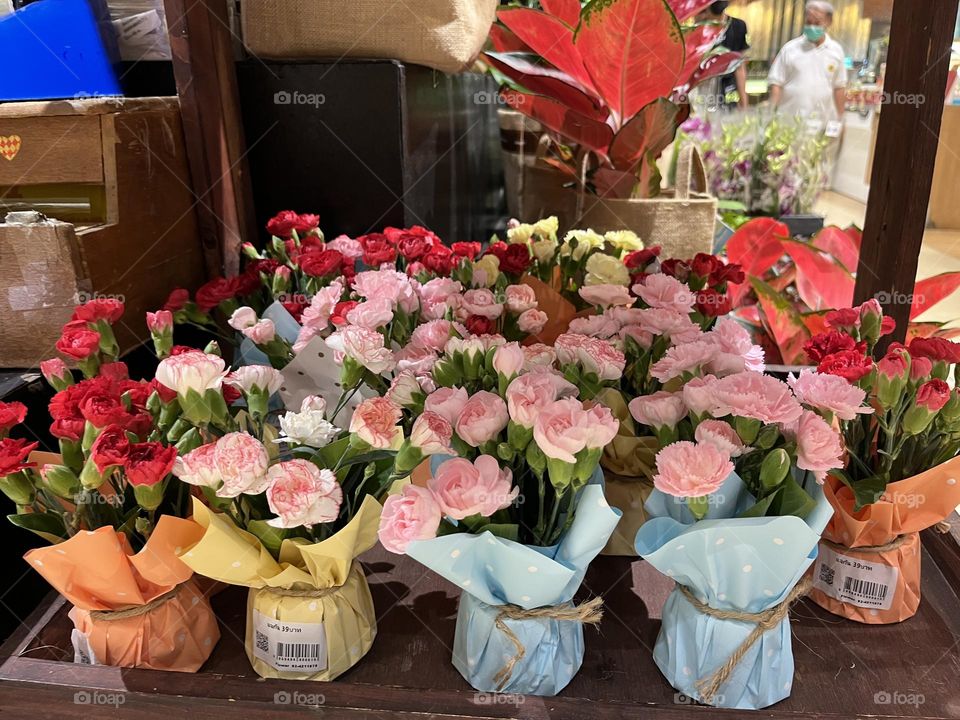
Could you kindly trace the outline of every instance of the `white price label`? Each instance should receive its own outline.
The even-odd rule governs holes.
[[[327,644],[324,623],[301,623],[277,620],[253,610],[254,656],[280,671],[319,672],[327,669]]]
[[[876,561],[841,554],[826,546],[821,544],[814,571],[814,587],[839,601],[862,607],[886,610],[890,608],[896,588],[899,575],[899,568]]]
[[[87,635],[74,628],[71,634],[71,639],[74,650],[74,663],[81,664],[97,665],[98,663],[92,648],[89,643],[89,639]]]

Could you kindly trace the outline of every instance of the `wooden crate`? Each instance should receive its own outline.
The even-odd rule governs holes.
[[[148,336],[143,317],[146,310],[156,309],[174,286],[195,287],[204,279],[203,259],[178,104],[176,98],[94,99],[0,105],[0,152],[0,195],[0,218],[9,210],[35,209],[45,213],[52,221],[31,225],[0,224],[0,288],[6,301],[0,311],[0,368],[31,367],[54,354],[54,344],[75,303],[95,295],[123,298],[128,310],[116,330],[122,348],[127,351]]]

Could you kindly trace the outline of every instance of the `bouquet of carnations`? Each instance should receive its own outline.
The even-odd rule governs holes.
[[[842,438],[829,422],[837,412],[858,413],[865,395],[836,377],[816,375],[804,382],[816,382],[823,392],[807,393],[805,384],[794,391],[784,382],[748,369],[717,377],[730,359],[742,366],[744,358],[725,358],[721,345],[729,320],[723,320],[712,332],[720,336],[674,345],[652,370],[666,389],[632,400],[630,406],[635,419],[653,430],[660,448],[655,457],[654,490],[645,504],[649,517],[636,536],[637,553],[678,584],[663,607],[661,629],[654,651],[655,662],[672,685],[682,693],[714,706],[756,709],[770,705],[790,695],[793,661],[787,615],[790,603],[806,592],[809,584],[801,580],[816,556],[820,534],[833,512],[819,485],[828,471],[842,466]]]
[[[187,349],[159,362],[156,381],[174,394],[175,419],[167,437],[178,437],[182,449],[172,471],[182,483],[199,488],[200,497],[193,498],[193,518],[200,528],[198,539],[177,549],[181,560],[197,573],[222,582],[249,587],[246,650],[254,670],[262,676],[330,681],[351,667],[370,649],[376,632],[372,598],[357,556],[375,544],[380,507],[375,498],[382,474],[390,475],[391,454],[376,451],[337,429],[326,417],[326,402],[318,396],[305,397],[298,412],[287,412],[279,418],[279,433],[273,423],[269,399],[283,385],[283,375],[270,366],[248,365],[229,372],[219,355]]]
[[[946,381],[956,375],[960,346],[942,338],[913,338],[907,347],[894,342],[882,357],[875,357],[878,338],[894,328],[874,299],[857,308],[834,311],[826,315],[828,331],[815,337],[805,347],[820,372],[848,384],[841,391],[850,396],[868,394],[869,408],[857,415],[834,413],[848,447],[845,465],[830,472],[823,491],[836,512],[825,531],[813,577],[813,600],[833,613],[865,623],[893,623],[915,615],[920,601],[920,530],[939,524],[960,504],[957,478],[960,468],[960,392]],[[817,389],[806,372],[794,382]]]
[[[16,525],[34,532],[53,544],[27,552],[26,561],[74,605],[69,614],[75,626],[72,635],[75,662],[194,672],[200,668],[219,639],[219,628],[207,599],[175,552],[197,540],[199,528],[185,518],[188,511],[188,494],[170,475],[180,446],[166,435],[170,394],[161,384],[130,380],[126,365],[118,360],[112,325],[121,319],[123,303],[102,297],[77,307],[55,347],[81,368],[84,377],[78,382],[63,360],[55,357],[40,364],[47,381],[58,391],[50,403],[51,433],[59,439],[60,455],[36,452],[38,443],[7,437],[7,430],[23,421],[27,410],[18,402],[1,405],[0,488],[17,506],[17,513],[7,517]]]
[[[540,344],[526,347],[491,336],[448,341],[430,374],[436,388],[427,394],[415,380],[398,381],[388,397],[368,401],[354,416],[352,428],[375,447],[399,444],[395,466],[398,477],[414,472],[413,481],[386,499],[378,536],[386,549],[413,557],[463,589],[455,632],[453,662],[465,679],[477,690],[552,695],[562,690],[579,669],[584,653],[583,625],[600,621],[600,598],[576,606],[572,603],[588,565],[607,541],[620,515],[606,503],[598,464],[603,448],[616,433],[617,421],[605,406],[583,402],[578,385],[564,378],[565,374],[594,382],[608,364],[622,361],[606,343],[584,348],[578,357],[560,364],[553,350]]]
[[[653,459],[658,447],[656,434],[647,426],[634,424],[625,398],[650,395],[663,390],[664,384],[660,379],[660,363],[674,345],[699,339],[717,348],[718,355],[711,365],[711,371],[728,373],[746,368],[763,371],[763,353],[734,321],[723,321],[716,331],[711,331],[717,318],[730,310],[726,284],[743,280],[739,265],[726,265],[715,256],[701,254],[688,261],[673,259],[657,261],[657,248],[632,252],[623,261],[629,272],[630,288],[623,284],[588,284],[580,288],[580,296],[595,307],[594,314],[582,314],[569,323],[569,333],[557,339],[558,353],[582,336],[590,336],[595,342],[606,341],[625,356],[625,369],[618,379],[590,391],[620,419],[619,433],[605,449],[602,462],[607,478],[606,491],[608,500],[624,515],[605,552],[609,554],[635,555],[634,537],[646,518],[643,505],[652,488]]]

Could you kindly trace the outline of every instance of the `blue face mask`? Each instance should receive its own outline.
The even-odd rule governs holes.
[[[824,36],[825,30],[822,26],[812,25],[805,25],[803,28],[803,34],[807,40],[813,43],[819,42]]]

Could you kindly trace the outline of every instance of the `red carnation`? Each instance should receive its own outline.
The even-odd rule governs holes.
[[[125,464],[130,451],[131,444],[122,427],[118,425],[110,425],[103,430],[94,442],[90,450],[91,457],[101,473],[111,466],[121,466]]]
[[[169,295],[162,308],[164,310],[175,312],[181,310],[190,299],[189,291],[183,288],[175,288]]]
[[[125,362],[121,361],[102,364],[99,369],[99,375],[115,382],[123,381],[129,379],[129,370]]]
[[[231,405],[242,397],[242,392],[234,386],[224,383],[221,388],[222,394],[227,405]]]
[[[727,283],[739,284],[744,282],[745,278],[745,274],[740,265],[735,263],[730,264],[723,264],[710,275],[709,283],[714,286],[718,286]]]
[[[707,317],[717,317],[728,314],[732,308],[731,300],[726,293],[717,291],[710,286],[697,292],[695,305],[697,310],[703,315]]]
[[[473,261],[480,253],[482,246],[480,242],[454,242],[451,246],[452,252],[459,257],[465,257]]]
[[[165,404],[172,402],[177,396],[175,391],[161,384],[154,377],[147,385],[149,391],[148,396],[157,391],[161,401]]]
[[[858,350],[843,350],[824,357],[819,363],[817,369],[818,373],[836,375],[844,378],[849,382],[854,383],[870,373],[873,368],[873,360]]]
[[[154,485],[164,479],[172,470],[177,454],[176,448],[172,446],[165,446],[158,442],[132,443],[129,448],[125,464],[126,475],[130,485]]]
[[[235,296],[246,297],[252,295],[260,290],[262,282],[259,271],[249,269],[234,278],[233,277]]]
[[[891,334],[896,328],[896,322],[893,317],[888,316],[884,316],[881,321],[881,328],[880,335],[885,336]]]
[[[633,270],[640,269],[644,269],[658,257],[661,251],[661,247],[655,246],[656,247],[647,248],[629,253],[624,259],[624,263],[627,268]]]
[[[394,262],[396,258],[396,249],[384,234],[380,233],[372,233],[367,235],[362,236],[358,239],[363,249],[363,262],[370,267],[379,267],[381,264]]]
[[[196,293],[196,302],[201,311],[205,312],[209,312],[215,308],[222,302],[235,297],[237,290],[237,284],[235,279],[229,279],[220,277],[212,280],[201,286]]]
[[[524,244],[510,244],[500,258],[500,270],[510,275],[520,276],[529,268],[532,263],[532,259],[528,247]]]
[[[347,323],[346,316],[348,312],[359,304],[358,301],[349,300],[337,303],[332,312],[330,319],[330,321],[333,325],[338,326],[343,325]]]
[[[300,268],[306,275],[319,278],[338,273],[342,263],[343,257],[341,253],[335,250],[329,249],[310,252],[301,256],[300,261]]]
[[[708,278],[723,267],[722,261],[716,256],[704,253],[697,253],[690,263],[691,272],[696,275],[702,278]]]
[[[27,414],[27,408],[23,403],[17,402],[0,402],[0,432],[7,432],[13,427],[23,422]]]
[[[35,467],[36,463],[26,461],[29,455],[40,444],[36,442],[29,443],[26,439],[6,438],[0,441],[0,477],[5,477],[30,467]]]
[[[95,428],[104,428],[113,424],[124,426],[129,422],[130,416],[128,411],[121,401],[119,395],[97,393],[89,395],[80,402],[80,410],[85,420],[89,421]]]
[[[804,350],[811,361],[817,363],[827,356],[841,351],[854,350],[865,351],[865,344],[859,344],[849,335],[833,330],[828,332],[818,334],[804,344]]]
[[[82,321],[86,323],[94,323],[100,320],[105,320],[111,324],[117,322],[124,313],[124,302],[113,298],[95,298],[81,305],[76,306],[73,313],[72,319]]]
[[[918,389],[916,399],[916,405],[921,406],[933,413],[938,412],[947,402],[950,398],[950,389],[947,383],[940,379],[934,378],[922,384]]]
[[[690,266],[684,261],[675,258],[671,258],[661,262],[660,268],[662,273],[675,278],[681,282],[687,282],[691,272]]]
[[[300,216],[295,212],[291,210],[286,210],[280,212],[268,221],[266,225],[267,231],[273,236],[287,239],[300,221]]]
[[[300,323],[303,311],[304,311],[308,304],[301,300],[285,300],[280,302],[283,306],[298,323]]]
[[[442,245],[438,245],[425,255],[421,259],[422,264],[430,271],[440,276],[448,276],[460,261],[460,257],[453,254],[451,249]]]
[[[493,321],[490,319],[483,316],[475,315],[471,315],[465,322],[465,326],[470,333],[474,335],[483,335],[491,333],[493,326]]]
[[[911,340],[908,347],[912,356],[926,357],[934,361],[943,361],[949,363],[955,363],[960,362],[960,345],[940,337],[918,338]]]
[[[65,330],[55,345],[56,349],[64,355],[75,360],[84,360],[98,351],[100,340],[100,333],[89,329],[70,328]]]
[[[298,235],[302,235],[318,228],[320,221],[319,215],[315,214],[304,213],[296,216],[296,219],[293,225],[293,229],[297,231]]]
[[[824,320],[827,327],[838,329],[851,328],[858,327],[860,323],[860,313],[857,309],[851,308],[843,308],[826,313]]]
[[[502,261],[502,260],[506,253],[508,248],[508,244],[502,241],[498,241],[490,244],[488,247],[485,254],[492,254]]]

